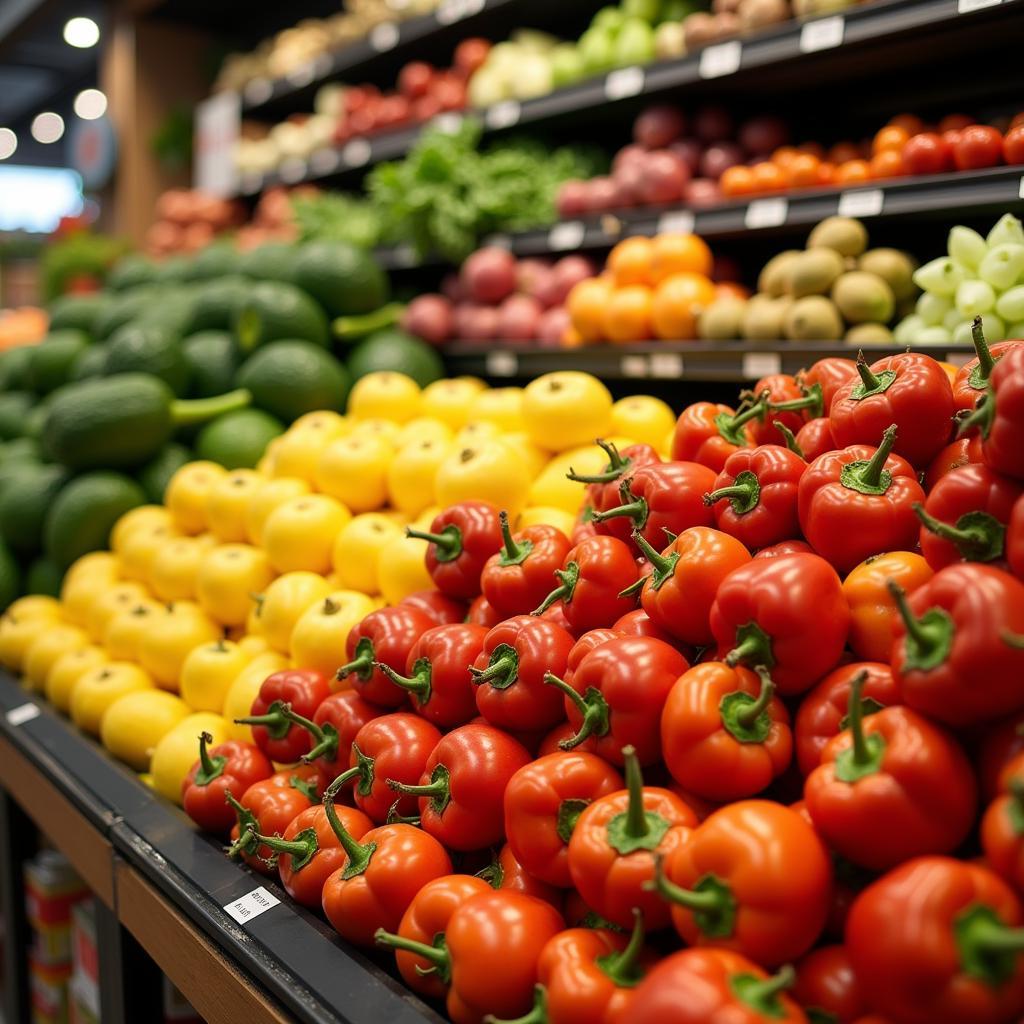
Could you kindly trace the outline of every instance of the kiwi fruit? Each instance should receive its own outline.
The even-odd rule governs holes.
[[[867,232],[862,223],[852,218],[832,216],[819,223],[812,231],[808,239],[807,248],[828,248],[834,250],[843,256],[860,256],[867,248],[868,237]]]
[[[892,319],[895,309],[895,301],[892,289],[882,278],[875,274],[863,271],[851,271],[840,276],[835,282],[831,291],[831,298],[846,321],[851,324],[869,322],[886,323]]]
[[[747,304],[744,300],[734,297],[724,297],[716,300],[702,310],[698,318],[698,336],[707,340],[734,340],[740,338]]]
[[[785,337],[795,341],[825,341],[838,339],[843,334],[843,323],[835,304],[824,296],[808,296],[794,301],[786,314],[784,325]]]
[[[777,299],[788,292],[788,276],[794,259],[803,254],[798,250],[786,250],[773,257],[765,264],[758,278],[757,287],[758,293]]]
[[[785,315],[791,301],[784,298],[773,298],[760,294],[752,297],[746,304],[742,326],[742,336],[749,340],[779,340],[782,336],[782,332]]]
[[[844,341],[852,345],[864,346],[877,345],[890,345],[894,344],[893,334],[885,324],[866,322],[850,327],[845,336]]]
[[[818,248],[799,253],[790,263],[787,277],[788,291],[793,297],[798,298],[810,295],[827,293],[835,280],[844,272],[845,266],[843,258],[834,250],[827,248]]]
[[[866,251],[859,259],[857,269],[874,274],[883,279],[889,286],[897,302],[915,297],[917,289],[913,281],[913,274],[919,264],[906,253],[892,248],[877,248]]]

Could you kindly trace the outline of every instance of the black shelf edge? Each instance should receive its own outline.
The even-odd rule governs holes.
[[[198,832],[183,812],[164,801],[35,695],[22,688],[11,674],[0,669],[0,734],[53,782],[130,863],[209,939],[281,1004],[305,1024],[378,1024],[382,1019],[400,1024],[443,1024],[443,1018],[359,952],[344,944],[322,920],[295,904],[275,882],[227,859],[215,840]],[[228,916],[222,907],[263,885],[282,902],[243,927]],[[39,713],[22,724],[12,724],[7,713],[26,704],[36,704]]]
[[[550,121],[598,108],[603,109],[701,83],[748,81],[755,86],[759,74],[770,68],[798,66],[796,62],[817,61],[816,81],[820,83],[839,73],[839,67],[830,72],[828,56],[872,45],[888,45],[911,34],[956,35],[966,22],[997,21],[1011,8],[1015,14],[1024,0],[881,0],[806,21],[794,20],[750,36],[707,46],[682,58],[617,69],[532,100],[507,100],[484,109],[442,114],[426,124],[455,125],[465,117],[479,117],[487,134]],[[267,187],[333,179],[406,154],[426,126],[416,125],[401,130],[357,138],[345,144],[317,150],[307,159],[292,159],[271,173],[241,175],[239,195],[255,195]],[[312,67],[301,75],[302,86],[292,84],[293,92],[306,87],[318,80]],[[508,3],[513,0],[490,0],[491,4]],[[886,62],[879,56],[880,71]]]
[[[745,383],[773,373],[793,373],[826,356],[856,357],[858,347],[834,341],[802,342],[776,341],[770,342],[663,342],[599,345],[568,349],[505,345],[499,343],[451,342],[441,352],[451,374],[478,375],[493,380],[529,379],[556,370],[580,370],[609,381],[700,382]],[[908,347],[913,351],[923,352],[960,365],[975,354],[972,345],[952,343]],[[874,345],[863,349],[870,360],[909,350],[907,345]]]

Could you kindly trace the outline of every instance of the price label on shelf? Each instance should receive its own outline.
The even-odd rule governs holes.
[[[742,55],[742,45],[739,41],[734,40],[708,46],[701,50],[698,65],[698,75],[704,79],[712,79],[734,74],[740,67]]]
[[[417,261],[416,251],[410,243],[402,243],[395,246],[392,252],[392,257],[394,265],[400,267],[411,267],[416,265]]]
[[[513,127],[519,122],[521,115],[521,104],[515,100],[506,100],[494,104],[485,111],[484,118],[486,126],[494,131]]]
[[[645,78],[643,68],[632,66],[610,72],[606,77],[604,89],[606,98],[610,101],[615,101],[638,95],[644,90]]]
[[[392,22],[383,22],[374,27],[369,34],[369,41],[372,48],[379,53],[387,52],[395,47],[398,43],[400,35],[398,26]]]
[[[742,360],[742,370],[744,377],[755,380],[767,375],[781,373],[781,357],[778,353],[768,352],[744,353]]]
[[[311,154],[309,164],[312,171],[315,175],[321,176],[329,174],[338,169],[341,162],[341,158],[336,150],[332,149],[320,149]]]
[[[510,235],[500,233],[487,236],[483,241],[484,246],[506,249],[511,249],[512,245],[512,239]]]
[[[294,87],[299,88],[303,87],[314,81],[317,71],[315,62],[308,62],[290,71],[287,76],[288,80]]]
[[[443,25],[449,25],[461,20],[475,15],[481,12],[485,5],[485,0],[444,0],[437,9],[436,16],[439,23]]]
[[[651,354],[649,358],[649,373],[652,378],[661,379],[674,379],[682,377],[684,369],[684,359],[679,353],[669,352]]]
[[[768,197],[761,199],[753,200],[747,208],[744,220],[745,226],[749,229],[760,229],[780,226],[785,223],[788,213],[788,200],[783,197]]]
[[[223,906],[223,910],[238,923],[245,924],[279,904],[280,900],[271,893],[265,887],[260,886],[236,900]]]
[[[837,211],[840,216],[855,218],[877,216],[882,212],[884,201],[884,192],[880,189],[861,189],[842,193],[839,198]]]
[[[648,362],[646,356],[639,354],[634,354],[630,355],[622,355],[620,362],[620,371],[623,377],[633,379],[638,379],[647,377],[648,373]]]
[[[845,25],[844,19],[840,14],[830,17],[819,19],[805,23],[802,27],[799,42],[799,48],[801,53],[812,53],[840,46],[843,41]]]
[[[585,234],[585,228],[583,223],[579,221],[568,221],[557,224],[551,229],[548,236],[549,248],[556,251],[563,251],[577,248],[582,244]]]
[[[291,157],[284,160],[280,166],[279,173],[282,181],[287,184],[293,184],[303,180],[307,177],[308,171],[308,166],[305,160],[295,157]]]
[[[31,703],[25,703],[9,710],[6,714],[6,718],[9,724],[13,727],[17,727],[23,725],[39,716],[41,712],[37,704]]]
[[[1018,193],[1018,197],[1024,200],[1024,177],[1023,175],[1019,182]]]
[[[516,377],[519,368],[517,355],[511,351],[498,350],[487,354],[485,364],[487,375],[494,377]]]
[[[245,102],[249,105],[259,105],[269,100],[273,93],[273,86],[271,81],[263,76],[252,80],[244,87],[243,94]]]
[[[660,216],[657,223],[657,234],[689,234],[693,232],[695,221],[693,212],[688,210],[666,212]]]
[[[972,13],[979,10],[999,5],[1003,0],[958,0],[957,13],[962,15]]]
[[[198,189],[215,196],[224,197],[232,195],[238,187],[238,173],[234,161],[235,151],[241,132],[241,106],[239,94],[233,91],[220,93],[198,104],[195,113],[195,137],[193,179]]]
[[[446,112],[436,116],[431,123],[441,132],[445,134],[452,135],[456,134],[460,129],[463,123],[463,115],[452,112]]]
[[[358,167],[366,165],[370,160],[372,153],[371,145],[367,140],[360,138],[352,140],[345,145],[341,152],[341,160],[350,167]]]

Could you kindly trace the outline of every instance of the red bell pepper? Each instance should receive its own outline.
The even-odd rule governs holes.
[[[496,890],[510,890],[524,893],[543,900],[561,911],[563,898],[562,890],[535,877],[526,870],[516,857],[510,845],[506,842],[491,860],[477,875],[485,880]]]
[[[1005,544],[1007,560],[1011,571],[1019,578],[1024,578],[1024,495],[1014,505],[1007,528],[1007,532]]]
[[[800,529],[797,512],[798,485],[807,465],[799,456],[786,448],[771,444],[765,444],[753,449],[741,449],[729,457],[722,471],[714,481],[714,489],[703,497],[704,503],[713,508],[716,526],[724,532],[740,540],[746,548],[754,550],[799,537]]]
[[[792,554],[814,554],[813,549],[804,540],[787,540],[761,549],[754,555],[754,559],[762,560]]]
[[[949,379],[942,367],[930,356],[917,353],[903,353],[879,359],[869,367],[861,354],[858,359],[858,378],[852,378],[837,391],[830,410],[832,435],[838,447],[873,444],[889,426],[896,424],[898,433],[894,450],[917,468],[924,468],[949,441],[954,410],[953,397]]]
[[[444,594],[438,590],[424,590],[408,595],[399,602],[400,606],[412,607],[422,612],[432,619],[433,624],[440,625],[464,622],[468,609],[466,603]]]
[[[671,907],[674,927],[688,945],[715,945],[740,953],[767,967],[786,963],[808,951],[821,934],[827,916],[832,883],[832,865],[822,840],[800,814],[780,804],[762,800],[744,800],[719,808],[694,830],[688,841],[660,864],[653,886]]]
[[[921,522],[920,539],[921,551],[930,566],[936,570],[961,561],[1002,562],[1006,553],[1006,532],[1014,504],[1024,491],[1024,483],[999,475],[982,463],[955,469],[942,477],[929,494],[924,504],[914,507]]]
[[[610,519],[623,518],[652,546],[659,550],[674,537],[690,527],[712,525],[713,517],[702,496],[715,486],[715,473],[698,463],[675,461],[642,467],[620,485],[621,504],[602,512],[595,511],[593,518],[599,527]]]
[[[825,357],[812,364],[810,368],[798,372],[797,381],[805,389],[809,389],[816,385],[820,386],[822,398],[823,414],[827,417],[836,393],[848,381],[857,376],[857,365],[854,360],[838,357]]]
[[[1024,885],[1024,770],[1024,763],[1019,758],[1013,765],[1015,772],[1007,777],[1002,792],[994,798],[983,815],[980,828],[981,845],[988,865],[1019,892]]]
[[[383,707],[396,708],[406,704],[408,697],[406,691],[398,687],[381,671],[374,667],[374,663],[381,663],[400,673],[405,671],[410,651],[421,636],[436,624],[435,619],[416,607],[401,604],[394,606],[377,609],[364,617],[349,633],[346,644],[348,662],[337,670],[337,679],[348,679],[352,687],[365,699]]]
[[[821,764],[822,754],[828,743],[844,729],[848,727],[848,715],[852,681],[863,673],[864,677],[860,692],[861,713],[864,718],[886,707],[902,703],[901,698],[889,665],[875,662],[862,661],[844,665],[831,672],[806,695],[801,702],[795,718],[795,741],[797,760],[801,773],[805,776]]]
[[[808,468],[799,485],[799,521],[805,536],[815,550],[841,573],[847,573],[867,557],[893,550],[909,550],[915,546],[919,528],[914,509],[925,497],[913,467],[904,459],[891,453],[897,437],[896,426],[890,426],[883,435],[880,446],[854,445],[821,456]]]
[[[757,964],[743,956],[722,949],[688,949],[670,955],[653,968],[634,993],[626,1015],[609,1020],[608,1024],[766,1024],[807,1024],[808,1019],[786,991],[794,982],[794,968],[787,966],[771,977]]]
[[[759,445],[779,444],[778,425],[782,425],[787,431],[795,433],[810,419],[821,417],[825,411],[821,386],[817,383],[805,384],[792,375],[779,373],[766,376],[757,381],[750,392],[752,401],[759,396],[765,398],[768,404],[768,412],[763,420],[755,420],[752,427],[754,442]]]
[[[667,789],[644,786],[639,763],[634,750],[627,745],[619,756],[625,763],[626,789],[599,798],[586,807],[579,816],[569,842],[568,865],[573,884],[589,906],[605,919],[624,928],[631,926],[635,907],[642,912],[646,923],[653,931],[665,927],[669,921],[669,908],[644,885],[654,878],[656,858],[675,852],[687,843],[697,822],[694,812],[679,796]]]
[[[401,675],[380,661],[373,664],[394,683],[409,692],[414,709],[425,718],[442,729],[452,728],[469,721],[477,712],[470,668],[480,653],[488,631],[482,626],[461,623],[434,627],[423,633],[410,652],[407,660],[406,675]]]
[[[634,748],[642,766],[654,764],[661,757],[660,720],[665,701],[674,683],[689,667],[688,661],[673,647],[652,637],[619,637],[597,646],[582,659],[568,682],[548,673],[547,681],[564,693],[566,711],[570,722],[578,730],[573,738],[560,744],[563,750],[572,750],[587,741],[586,749],[614,764],[623,764],[622,749],[628,744]]]
[[[972,325],[972,339],[976,352],[976,356],[963,365],[958,371],[953,384],[953,393],[956,410],[974,411],[978,401],[986,392],[992,371],[1003,354],[1009,349],[1021,345],[1020,341],[1011,340],[989,345],[984,337],[982,317],[974,317]]]
[[[796,965],[796,980],[792,989],[793,998],[817,1024],[851,1024],[868,1011],[862,991],[863,987],[854,973],[848,952],[842,944],[821,947],[807,954]]]
[[[976,764],[982,798],[988,802],[998,794],[1006,791],[1006,783],[1016,772],[1017,767],[1024,768],[1024,762],[1018,766],[1013,764],[1024,751],[1024,713],[1020,712],[990,726],[982,733],[976,755]]]
[[[769,670],[780,695],[800,694],[834,667],[841,657],[849,629],[849,610],[835,569],[817,555],[795,554],[766,560],[753,560],[733,571],[720,585],[710,613],[710,628],[729,665],[743,664],[748,667],[762,665]]]
[[[347,859],[339,837],[343,831],[358,840],[374,826],[363,812],[350,807],[335,808],[332,802],[314,805],[300,812],[286,827],[282,836],[255,835],[255,839],[273,851],[272,863],[276,863],[283,888],[299,903],[307,907],[320,908],[325,880]]]
[[[891,664],[906,705],[957,728],[990,720],[1024,709],[1024,582],[995,568],[975,563],[961,563],[945,568],[907,597],[897,586],[894,590],[898,613]]]
[[[504,621],[487,633],[481,652],[470,671],[476,688],[476,705],[480,713],[491,725],[513,732],[547,730],[564,718],[562,697],[543,682],[546,671],[563,674],[575,641],[565,629],[550,621],[527,615],[519,615]]]
[[[541,603],[550,591],[553,574],[561,569],[572,544],[557,527],[541,524],[529,526],[514,535],[510,531],[507,514],[502,511],[500,521],[504,541],[501,551],[489,559],[482,574],[481,583],[484,596],[500,615],[507,617],[529,613]]]
[[[576,641],[569,655],[564,678],[571,682],[572,677],[585,657],[594,649],[607,641],[615,639],[623,634],[611,627],[605,627],[584,632]],[[570,733],[575,730],[570,729]]]
[[[761,792],[788,767],[792,757],[792,737],[787,710],[774,695],[774,688],[767,670],[760,667],[756,673],[743,668],[731,668],[721,662],[709,662],[695,666],[681,676],[670,691],[661,717],[661,738],[666,766],[679,785],[700,797],[720,802],[745,798]]]
[[[410,785],[394,782],[395,792],[418,797],[422,827],[451,850],[470,851],[497,844],[505,838],[503,804],[504,791],[513,775],[532,759],[525,747],[507,734],[490,726],[475,724],[456,729],[444,736],[431,753],[418,785]]]
[[[809,421],[800,428],[795,437],[795,442],[800,454],[808,464],[827,452],[835,450],[837,446],[832,435],[830,418],[824,416]]]
[[[960,436],[978,427],[982,438],[982,452],[985,463],[997,472],[1020,479],[1024,477],[1024,446],[1020,443],[1024,432],[1024,345],[1020,344],[1007,350],[991,373],[987,392],[979,403],[978,408],[961,422],[959,430]]]
[[[317,670],[299,669],[285,669],[267,676],[252,704],[250,716],[234,720],[240,724],[251,724],[255,743],[271,760],[283,764],[294,763],[310,750],[312,743],[310,733],[284,715],[283,710],[286,704],[297,714],[307,719],[312,718],[318,707],[331,693],[328,681]]]
[[[465,622],[483,626],[488,629],[493,628],[504,619],[490,603],[485,596],[481,594],[473,600],[469,608]]]
[[[953,470],[962,466],[983,462],[982,447],[982,439],[979,433],[974,433],[969,436],[955,440],[941,450],[930,463],[924,475],[923,485],[926,493],[930,492],[941,478]]]
[[[865,889],[854,903],[847,922],[846,943],[854,970],[861,983],[866,1000],[873,1009],[903,1024],[995,1024],[1019,1020],[1024,1010],[1024,933],[1021,901],[1004,881],[986,867],[945,857],[920,857],[899,866]]]
[[[448,854],[438,841],[427,833],[405,823],[389,824],[370,829],[358,840],[336,822],[335,831],[345,854],[343,861],[323,884],[322,908],[327,919],[343,938],[360,946],[372,946],[377,930],[395,931],[416,894],[429,882],[451,874],[452,866]],[[331,806],[338,792],[332,786],[324,794],[325,807]]]
[[[687,406],[678,418],[673,439],[672,458],[677,461],[697,462],[717,473],[721,471],[728,456],[741,447],[754,447],[752,421],[767,416],[767,403],[758,401],[738,412],[728,406],[709,402],[699,402]]]
[[[623,789],[623,780],[618,771],[601,758],[581,751],[560,752],[538,758],[517,771],[509,781],[504,794],[505,831],[511,848],[517,859],[529,873],[547,883],[565,888],[572,885],[568,864],[568,845],[580,815],[594,800]]]
[[[426,567],[436,586],[442,593],[458,599],[469,600],[480,594],[480,579],[484,566],[490,557],[502,547],[502,537],[497,510],[487,502],[466,500],[450,506],[434,517],[429,532],[406,527],[406,536],[427,540]]]
[[[968,760],[954,738],[907,707],[889,706],[864,719],[861,701],[864,672],[851,680],[849,726],[825,746],[821,764],[808,775],[804,789],[805,804],[815,827],[832,849],[855,864],[876,871],[886,870],[917,855],[952,852],[963,840],[972,826],[976,807],[975,780]]]
[[[354,799],[357,806],[377,824],[385,824],[393,810],[398,815],[410,815],[416,811],[416,802],[412,797],[399,796],[397,800],[389,781],[412,784],[419,781],[430,754],[441,738],[439,730],[424,719],[414,714],[398,712],[373,719],[361,728],[350,745],[349,768],[338,773],[332,781],[337,789],[351,781],[355,782]]]
[[[213,737],[204,731],[199,738],[199,758],[182,782],[183,809],[203,830],[220,835],[227,835],[236,820],[235,810],[226,802],[226,793],[230,792],[237,800],[252,785],[273,775],[273,766],[268,758],[253,744],[240,741],[226,741],[208,750]]]
[[[563,602],[565,617],[571,631],[578,634],[603,626],[607,626],[635,607],[636,601],[630,594],[622,595],[637,581],[639,573],[631,551],[625,543],[609,536],[596,536],[586,539],[569,550],[562,567],[553,574],[560,583],[531,614],[540,615],[558,600]]]
[[[751,560],[749,552],[739,540],[722,531],[701,527],[695,527],[682,533],[659,554],[640,537],[637,542],[653,565],[655,571],[644,581],[641,593],[642,608],[656,625],[684,643],[699,646],[706,646],[714,642],[708,619],[720,584],[733,571]]]
[[[656,624],[641,607],[625,614],[612,625],[612,631],[621,635],[636,636],[651,636],[677,646],[679,642],[676,638]]]

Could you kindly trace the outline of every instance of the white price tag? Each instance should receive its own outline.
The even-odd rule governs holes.
[[[313,82],[316,76],[316,66],[314,62],[307,62],[289,72],[287,76],[289,82],[296,88],[301,88]]]
[[[18,727],[40,716],[40,710],[37,704],[31,703],[26,703],[9,710],[6,714],[6,718],[9,724],[13,727]]]
[[[958,0],[957,14],[966,14],[987,8],[999,5],[1002,0]]]
[[[375,50],[382,53],[393,49],[399,41],[400,33],[398,26],[392,22],[383,22],[372,29],[369,36],[370,45]]]
[[[657,223],[657,234],[689,234],[693,232],[695,221],[694,212],[687,210],[666,212],[660,216]]]
[[[295,157],[285,158],[279,168],[279,175],[284,183],[289,184],[293,184],[303,180],[307,177],[308,170],[308,166],[305,160]]]
[[[634,66],[619,69],[609,73],[605,80],[605,95],[610,102],[638,95],[643,91],[645,82],[644,72],[642,68]]]
[[[493,130],[499,130],[513,127],[519,122],[521,114],[521,104],[515,100],[506,100],[494,104],[485,111],[484,119],[487,127]]]
[[[240,924],[245,924],[280,903],[279,899],[272,894],[264,887],[260,886],[231,903],[224,905],[223,909],[231,917]]]
[[[245,102],[249,105],[258,105],[263,103],[270,99],[273,93],[273,86],[271,81],[263,77],[251,80],[244,88],[244,96]]]
[[[1019,198],[1024,199],[1024,176],[1022,176],[1019,185],[1018,194]]]
[[[768,375],[779,373],[781,369],[781,356],[777,353],[769,352],[744,353],[742,360],[742,370],[744,377],[755,380]]]
[[[583,241],[585,234],[585,225],[580,221],[566,221],[558,224],[551,228],[548,237],[549,248],[556,251],[564,251],[578,248]]]
[[[329,174],[336,170],[340,166],[341,159],[337,151],[333,149],[322,149],[314,152],[311,156],[309,161],[310,167],[314,174],[322,176]]]
[[[742,55],[742,45],[739,41],[734,40],[708,46],[701,51],[698,66],[698,76],[704,79],[710,79],[722,77],[733,74],[739,69]]]
[[[341,151],[341,161],[351,167],[358,167],[366,165],[370,160],[372,153],[371,145],[366,139],[356,138],[347,143]]]
[[[227,197],[233,194],[238,186],[238,173],[235,164],[235,152],[241,130],[241,105],[239,93],[225,91],[198,104],[195,111],[193,179],[197,188],[214,196]]]
[[[652,353],[649,358],[649,370],[651,378],[662,379],[674,379],[682,377],[684,369],[684,361],[681,354],[673,352]]]
[[[776,227],[785,223],[788,212],[788,200],[784,197],[768,197],[752,201],[747,208],[744,220],[745,226],[749,229],[755,229]]]
[[[463,122],[463,117],[460,113],[447,112],[436,116],[432,122],[437,129],[445,134],[454,135],[460,130]]]
[[[495,234],[487,237],[482,241],[484,245],[490,247],[495,247],[505,249],[510,249],[512,245],[512,239],[510,235],[504,234]]]
[[[518,372],[518,358],[515,353],[505,350],[497,350],[487,354],[485,363],[487,375],[495,377],[515,377]]]
[[[645,378],[648,373],[648,365],[647,358],[643,355],[625,355],[621,357],[620,366],[620,371],[623,377],[632,379]]]
[[[837,211],[840,216],[856,218],[862,217],[877,216],[882,212],[884,201],[884,192],[880,189],[864,189],[841,193],[839,198]]]
[[[467,16],[469,12],[466,0],[446,0],[437,7],[436,16],[438,22],[443,25],[449,25],[458,21]]]
[[[611,214],[603,214],[600,219],[600,224],[602,232],[609,238],[617,238],[622,234],[623,226],[622,221],[617,217]]]
[[[805,23],[802,27],[799,42],[799,48],[802,53],[810,53],[840,46],[843,42],[845,23],[841,14]]]

